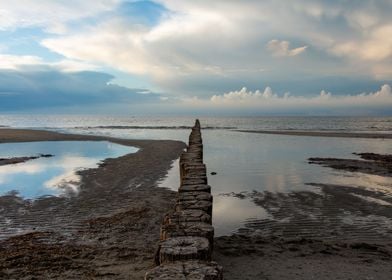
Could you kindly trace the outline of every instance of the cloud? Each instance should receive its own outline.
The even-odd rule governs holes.
[[[13,70],[22,71],[27,68],[45,69],[44,68],[51,69],[49,68],[55,69],[66,72],[76,72],[93,70],[97,70],[98,66],[86,62],[78,61],[74,60],[64,59],[54,62],[48,62],[44,61],[41,57],[28,55],[18,55],[0,54],[0,69],[9,70]]]
[[[215,95],[211,97],[211,101],[214,103],[233,103],[231,102],[238,103],[236,102],[244,103],[248,103],[256,100],[274,98],[278,98],[277,94],[273,93],[271,88],[270,87],[266,87],[264,91],[264,93],[258,90],[254,91],[256,92],[248,91],[246,87],[243,87],[242,89],[238,91],[234,91],[220,95]]]
[[[268,42],[267,47],[267,48],[273,55],[282,57],[285,56],[295,56],[305,52],[308,47],[309,46],[297,47],[299,48],[290,49],[290,42],[286,41],[272,40]]]
[[[105,73],[95,72],[64,72],[46,67],[42,69],[33,68],[35,69],[26,71],[0,70],[0,112],[13,111],[21,111],[38,110],[50,108],[55,111],[66,111],[75,106],[79,107],[86,112],[96,109],[97,105],[107,108],[110,113],[110,107],[114,105],[122,105],[125,110],[135,106],[157,102],[160,100],[158,95],[153,93],[145,94],[138,94],[145,89],[132,89],[109,83],[114,77]]]
[[[135,22],[134,16],[119,16],[76,30],[70,35],[51,37],[41,41],[43,46],[72,60],[84,61],[94,64],[103,64],[134,75],[142,75],[149,78],[154,87],[173,95],[191,95],[195,93],[207,96],[222,90],[226,84],[238,86],[242,84],[256,85],[256,81],[283,82],[289,79],[299,80],[309,76],[315,78],[319,77],[338,76],[355,79],[392,79],[390,53],[390,32],[388,26],[392,24],[392,20],[386,11],[392,9],[392,3],[387,0],[374,2],[358,1],[313,1],[299,0],[294,2],[288,1],[213,1],[200,1],[156,0],[162,8],[155,12],[156,22]],[[295,60],[284,60],[279,57],[295,57]],[[296,48],[290,48],[290,43],[301,46]],[[314,87],[323,87],[327,85],[318,84]],[[261,46],[267,46],[264,50]]]
[[[392,24],[387,24],[389,25],[384,25],[374,28],[369,31],[370,34],[364,39],[360,39],[338,43],[332,48],[332,52],[337,55],[342,56],[347,56],[351,58],[359,58],[365,60],[369,62],[374,61],[378,62],[387,59],[392,59]]]
[[[59,1],[45,0],[41,0],[38,2],[34,0],[26,0],[20,3],[4,0],[0,0],[0,30],[14,29],[24,27],[39,26],[45,28],[47,32],[62,34],[67,31],[66,23],[73,21],[98,15],[98,14],[115,9],[115,8],[119,1],[115,0],[78,1],[78,0]]]
[[[27,66],[43,64],[43,60],[40,57],[27,55],[23,55],[19,56],[13,55],[0,54],[0,69],[9,69],[16,70],[20,68],[20,67]]]
[[[391,113],[392,103],[392,90],[390,85],[384,84],[379,91],[368,93],[362,93],[354,95],[334,95],[330,92],[322,90],[319,95],[307,97],[303,96],[294,96],[287,92],[282,95],[273,92],[270,87],[266,87],[264,91],[257,90],[255,91],[249,91],[245,87],[240,90],[212,96],[210,99],[201,99],[197,98],[187,99],[183,101],[185,106],[197,108],[207,108],[210,110],[217,110],[234,112],[261,113],[278,113],[285,112],[286,114],[295,113],[305,114],[312,113],[325,113],[356,114],[365,111],[375,114],[381,110]]]

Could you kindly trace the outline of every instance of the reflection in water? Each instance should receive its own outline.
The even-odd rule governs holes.
[[[267,211],[260,207],[255,207],[254,203],[246,199],[241,199],[233,197],[216,195],[214,198],[213,218],[213,222],[215,229],[215,235],[218,236],[224,235],[232,232],[245,222],[244,218],[246,217],[247,220],[254,220],[271,218]]]
[[[250,200],[218,195],[221,194],[247,192],[258,191],[256,192],[289,193],[295,191],[310,191],[321,194],[320,188],[313,186],[305,185],[309,183],[324,183],[359,187],[392,195],[392,179],[380,176],[338,171],[320,166],[308,164],[307,159],[311,157],[324,157],[357,158],[351,153],[356,152],[392,153],[392,146],[390,141],[371,139],[304,137],[277,135],[252,134],[227,131],[213,131],[203,130],[204,160],[207,165],[208,172],[215,171],[217,175],[208,177],[214,197],[214,215],[213,220],[217,235],[228,234],[243,226],[244,222],[257,217],[265,218],[266,212],[261,206],[257,206]],[[167,178],[160,184],[176,191],[179,184],[178,163],[175,163]],[[160,131],[160,138],[175,138],[186,141],[186,133],[179,132],[168,135],[168,131]],[[149,131],[150,135],[145,136],[158,138],[158,131]]]
[[[40,158],[22,163],[0,166],[0,194],[4,194],[12,191],[17,191],[23,198],[35,198],[46,195],[60,195],[77,193],[80,182],[80,177],[77,173],[78,170],[97,167],[99,162],[107,158],[112,158],[121,156],[128,153],[133,153],[137,151],[136,148],[119,145],[104,141],[46,141],[42,142],[10,143],[0,144],[0,158],[27,156],[42,154],[51,154],[55,156],[48,158]]]
[[[357,173],[349,172],[344,172],[330,172],[335,176],[331,176],[330,180],[334,184],[351,186],[356,187],[360,187],[367,190],[380,193],[388,197],[392,197],[392,177],[386,177],[377,175],[367,174],[356,172]]]
[[[177,192],[178,189],[180,185],[180,181],[179,164],[179,159],[178,159],[174,161],[173,162],[165,178],[162,180],[158,182],[159,186],[160,187],[167,188],[169,189]]]

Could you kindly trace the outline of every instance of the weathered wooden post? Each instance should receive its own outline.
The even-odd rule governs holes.
[[[156,261],[158,266],[146,273],[145,278],[147,280],[198,279],[223,280],[222,267],[211,261],[211,257],[213,248],[214,228],[212,226],[212,216],[213,198],[211,194],[211,188],[208,184],[206,165],[203,162],[203,144],[201,134],[201,128],[199,120],[196,120],[189,137],[189,141],[187,149],[180,157],[179,165],[180,173],[180,185],[178,192],[177,200],[174,211],[165,215],[161,228],[160,237],[160,243],[156,258]]]

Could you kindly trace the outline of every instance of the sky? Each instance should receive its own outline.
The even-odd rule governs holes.
[[[83,1],[79,0],[0,0],[0,114],[15,113],[119,114],[124,115],[302,115],[392,115],[392,0],[280,0],[213,0],[166,0],[144,1],[106,0]]]

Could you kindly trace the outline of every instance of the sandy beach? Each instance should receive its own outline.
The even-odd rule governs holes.
[[[33,141],[90,140],[98,141],[105,140],[124,145],[134,146],[140,148],[139,152],[114,159],[108,159],[97,168],[81,171],[82,179],[80,194],[75,197],[46,197],[34,201],[24,200],[12,194],[0,197],[1,217],[11,222],[1,227],[21,227],[28,233],[8,238],[4,236],[0,243],[0,279],[142,279],[146,270],[154,265],[153,259],[159,237],[159,230],[162,217],[173,204],[175,193],[169,190],[156,187],[156,182],[165,175],[173,160],[177,158],[185,146],[183,142],[173,141],[125,140],[101,137],[77,135],[68,135],[45,131],[2,129],[0,133],[0,143]]]
[[[45,197],[34,201],[24,200],[12,194],[0,197],[1,215],[11,221],[8,227],[16,226],[24,228],[27,233],[15,236],[4,236],[0,242],[0,278],[9,279],[143,279],[144,273],[154,266],[154,256],[159,238],[159,230],[162,216],[171,209],[175,199],[175,192],[157,187],[157,181],[164,177],[172,161],[178,157],[185,144],[177,141],[127,140],[93,136],[62,134],[47,131],[29,130],[1,129],[0,143],[34,141],[92,140],[97,141],[103,140],[141,148],[137,153],[106,161],[97,168],[80,171],[83,179],[79,195],[74,197]],[[392,274],[392,227],[388,227],[392,218],[392,200],[376,193],[344,186],[315,184],[322,192],[296,192],[289,195],[264,192],[233,193],[228,195],[250,200],[267,210],[275,219],[271,221],[256,221],[239,230],[236,235],[215,237],[214,259],[224,267],[224,279],[389,279]],[[363,153],[358,160],[318,158],[309,159],[310,163],[336,169],[353,171],[352,165],[358,168],[354,171],[391,176],[390,157]],[[350,218],[350,212],[360,217],[349,226],[341,224],[341,218]],[[385,219],[368,223],[376,215]],[[366,196],[375,200],[367,202],[360,198]],[[377,199],[385,201],[386,205],[374,203]]]

